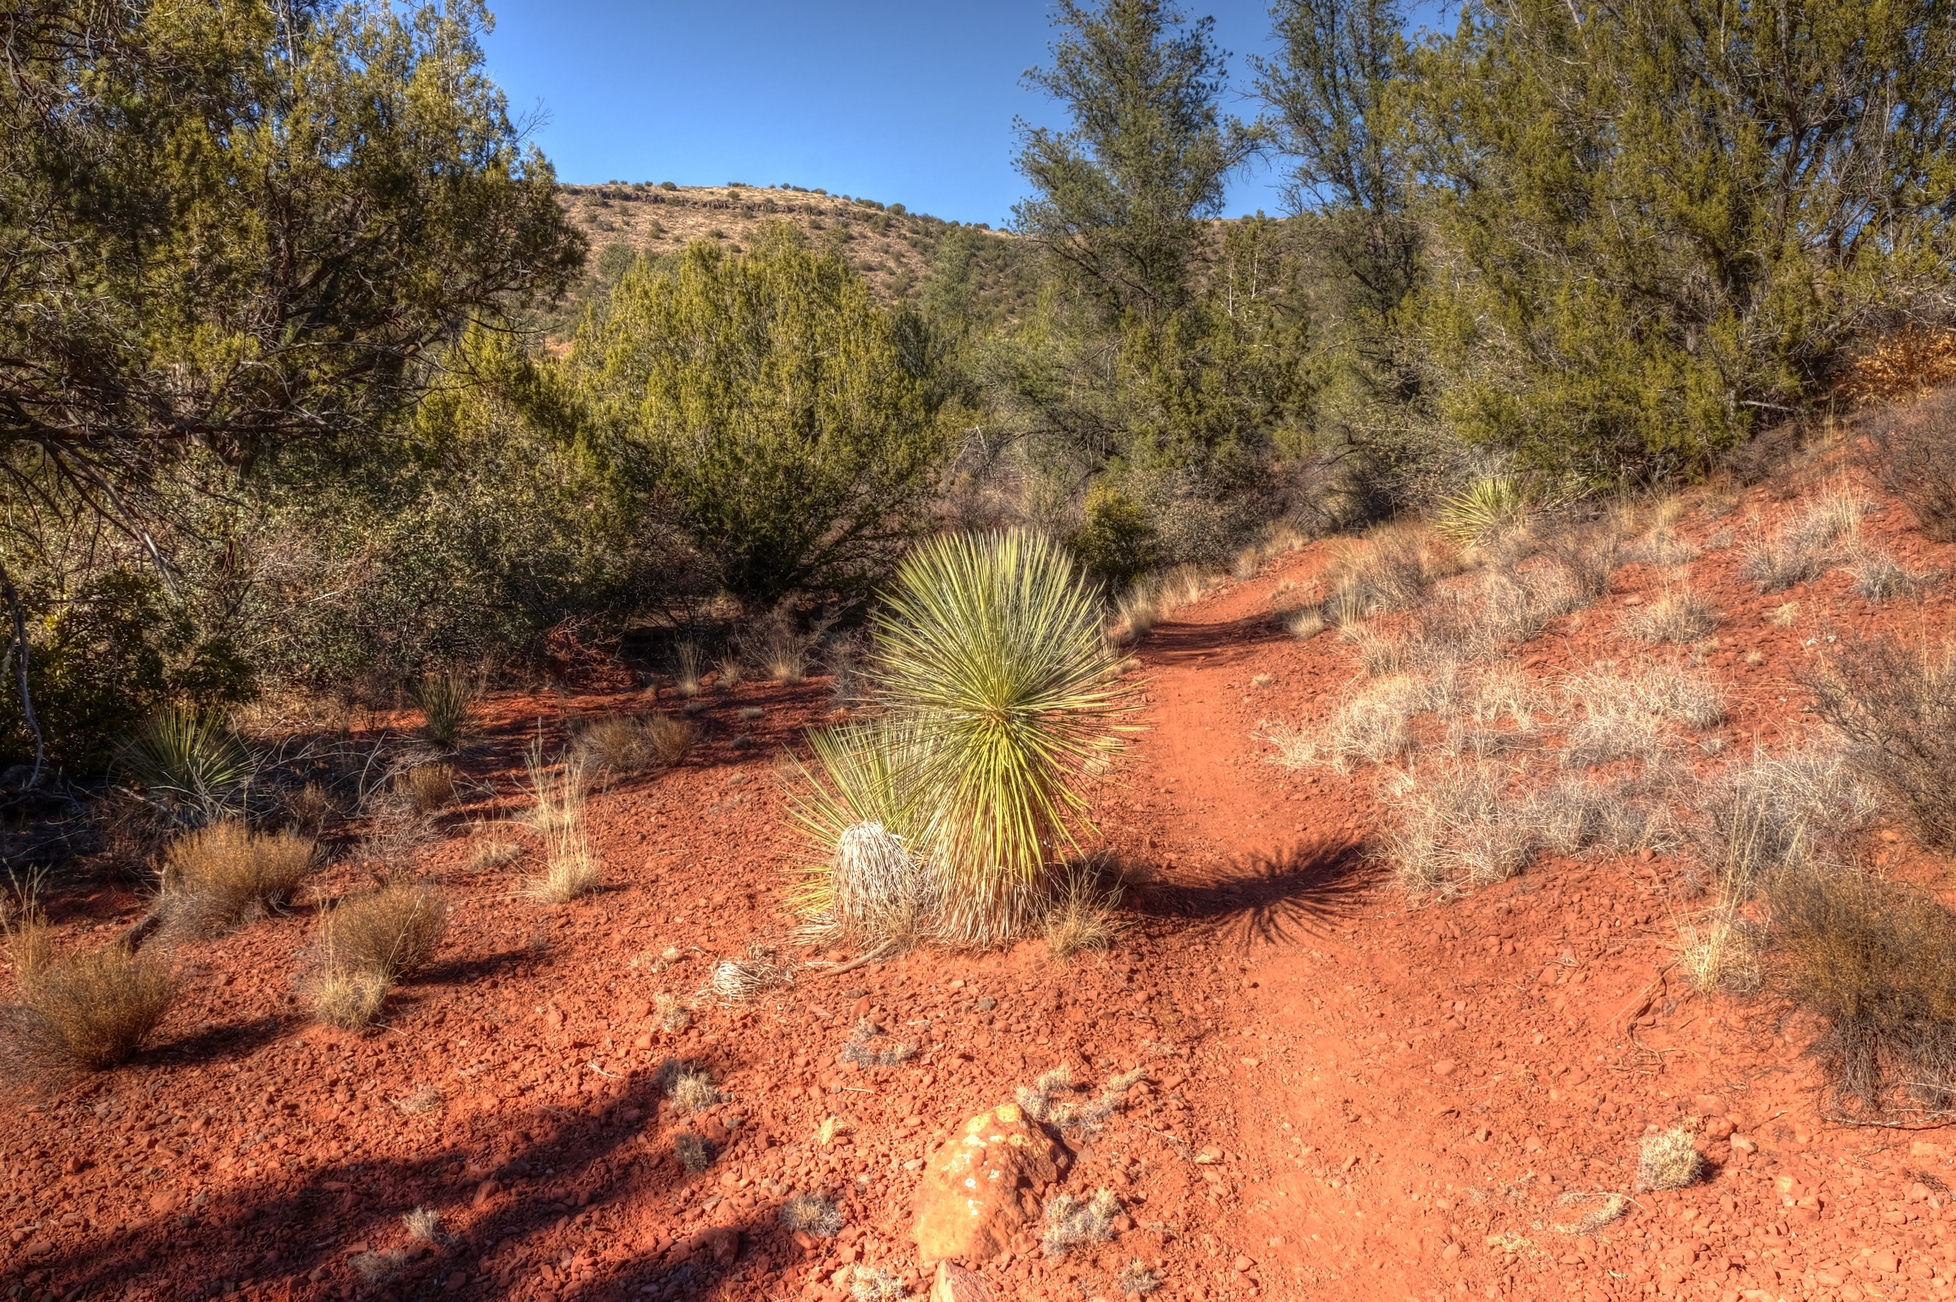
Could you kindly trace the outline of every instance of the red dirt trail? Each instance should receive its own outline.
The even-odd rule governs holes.
[[[673,706],[641,691],[497,698],[463,767],[479,788],[416,867],[452,900],[452,928],[435,965],[400,988],[371,1032],[322,1030],[299,1001],[314,909],[363,882],[356,861],[325,870],[303,907],[177,954],[186,994],[144,1055],[0,1115],[0,1290],[23,1299],[619,1298],[840,1299],[839,1267],[880,1266],[921,1294],[909,1224],[918,1166],[958,1123],[1061,1063],[1085,1086],[1135,1064],[1150,1074],[1097,1139],[1072,1143],[1066,1190],[1114,1189],[1125,1207],[1114,1242],[1051,1260],[1028,1238],[981,1268],[1003,1300],[1114,1298],[1116,1271],[1138,1258],[1163,1280],[1154,1298],[1857,1299],[1947,1297],[1956,1268],[1951,1135],[1827,1125],[1805,1049],[1816,1031],[1771,999],[1696,995],[1675,969],[1680,922],[1699,909],[1686,854],[1539,861],[1513,880],[1453,903],[1414,903],[1377,860],[1376,774],[1277,768],[1258,721],[1317,717],[1359,671],[1354,650],[1331,634],[1297,642],[1272,615],[1280,585],[1309,586],[1326,560],[1321,544],[1281,559],[1162,623],[1137,649],[1146,731],[1101,794],[1101,835],[1137,877],[1115,945],[1064,964],[1032,940],[999,955],[921,951],[835,976],[810,975],[741,1005],[700,997],[690,1028],[660,1030],[653,997],[699,995],[716,961],[787,941],[781,874],[797,847],[783,820],[775,754],[830,714],[824,682],[711,692],[696,749],[677,770],[594,792],[588,813],[608,885],[590,900],[544,910],[516,893],[525,866],[471,870],[471,849],[485,837],[522,841],[519,754],[532,736],[560,743],[572,718]],[[1950,628],[1949,598],[1871,607],[1836,572],[1770,597],[1744,583],[1717,521],[1694,510],[1679,531],[1706,547],[1690,578],[1725,614],[1705,664],[1729,692],[1732,737],[1778,751],[1811,731],[1798,676],[1830,629]],[[1515,659],[1544,681],[1601,659],[1651,654],[1613,641],[1612,607],[1660,589],[1663,572],[1630,564],[1595,611],[1558,621]],[[1636,1152],[1646,1131],[1685,1123],[1699,1134],[1708,1176],[1677,1193],[1637,1193]],[[97,943],[145,907],[139,893],[97,886],[52,901],[62,943]],[[689,1119],[661,1100],[655,1074],[669,1056],[710,1069],[726,1101]],[[847,1227],[836,1240],[796,1239],[775,1220],[785,1197],[809,1189],[837,1200]],[[1910,566],[1956,568],[1956,548],[1928,546],[1893,506],[1863,528]],[[914,1053],[900,1065],[854,1068],[840,1053],[864,1016]],[[1922,876],[1934,867],[1887,828],[1870,833],[1870,861]],[[714,1164],[693,1175],[673,1155],[682,1130],[713,1145]],[[1565,1232],[1612,1193],[1630,1197],[1624,1215],[1589,1233]],[[1726,520],[1782,518],[1791,505],[1757,489]],[[441,1213],[437,1238],[411,1241],[400,1217],[419,1206]],[[1768,617],[1791,598],[1804,610],[1790,627]],[[373,1283],[356,1267],[399,1251]]]

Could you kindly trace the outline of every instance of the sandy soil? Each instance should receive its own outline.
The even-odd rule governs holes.
[[[1946,1133],[1829,1124],[1804,1050],[1816,1031],[1773,999],[1696,995],[1676,969],[1680,925],[1702,908],[1685,854],[1539,861],[1512,881],[1452,903],[1409,901],[1376,860],[1377,774],[1277,768],[1258,722],[1316,717],[1358,671],[1354,648],[1329,634],[1299,643],[1272,616],[1282,585],[1308,586],[1326,562],[1323,544],[1288,555],[1167,620],[1138,647],[1147,730],[1100,806],[1105,845],[1148,873],[1112,949],[1061,964],[1036,940],[990,955],[926,952],[792,984],[741,1005],[703,998],[685,1031],[658,1029],[655,995],[696,996],[719,959],[786,942],[780,873],[798,849],[782,818],[777,754],[832,713],[824,680],[710,693],[700,743],[678,770],[595,793],[589,811],[608,886],[574,906],[541,909],[515,894],[525,863],[472,872],[480,841],[518,838],[520,748],[582,716],[674,704],[633,689],[498,698],[466,766],[483,798],[451,813],[420,868],[450,893],[454,922],[436,964],[400,988],[371,1032],[327,1031],[305,1019],[298,991],[315,904],[179,953],[187,995],[141,1058],[0,1115],[0,1202],[7,1210],[0,1285],[19,1298],[340,1297],[838,1299],[840,1265],[881,1265],[918,1291],[909,1203],[923,1159],[957,1124],[1057,1064],[1089,1083],[1136,1064],[1150,1075],[1095,1141],[1074,1146],[1066,1189],[1113,1188],[1126,1208],[1114,1243],[1048,1260],[1029,1239],[981,1269],[1010,1300],[1113,1297],[1115,1271],[1138,1257],[1164,1279],[1156,1298],[1925,1298],[1949,1294],[1956,1242],[1947,1225],[1956,1139]],[[1950,628],[1949,598],[1869,604],[1837,573],[1767,596],[1739,577],[1740,547],[1711,547],[1689,565],[1693,585],[1725,613],[1703,665],[1729,692],[1733,745],[1780,751],[1815,729],[1799,679],[1832,634],[1873,627]],[[1558,621],[1514,658],[1544,682],[1602,659],[1653,654],[1615,639],[1616,611],[1659,590],[1664,572],[1628,565],[1597,609]],[[1677,1193],[1636,1192],[1636,1150],[1646,1132],[1685,1121],[1697,1129],[1709,1174]],[[104,889],[55,901],[63,940],[93,942],[141,913],[138,895]],[[1696,508],[1678,530],[1702,546],[1757,511],[1769,525],[1798,507],[1799,484],[1750,490],[1719,520]],[[670,1055],[710,1068],[726,1101],[690,1118],[661,1101],[654,1075]],[[810,1189],[837,1199],[848,1227],[834,1241],[795,1238],[776,1223],[783,1198]],[[1862,527],[1911,567],[1956,570],[1956,548],[1928,546],[1893,506]],[[855,1068],[839,1055],[864,1016],[914,1053],[899,1066]],[[1885,825],[1869,833],[1870,860],[1926,880],[1938,868]],[[682,1130],[714,1145],[714,1162],[694,1175],[673,1154]],[[1612,1192],[1630,1197],[1624,1216],[1586,1233],[1578,1222]],[[437,1239],[412,1241],[400,1218],[419,1207],[441,1213]],[[318,901],[360,885],[362,870],[344,863],[320,878]],[[406,1254],[387,1281],[365,1283],[356,1268],[391,1250]],[[1771,612],[1794,599],[1802,613],[1782,628]]]

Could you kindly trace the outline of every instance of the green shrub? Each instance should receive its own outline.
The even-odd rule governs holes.
[[[1142,506],[1105,483],[1096,483],[1089,491],[1085,505],[1085,523],[1074,539],[1073,546],[1087,568],[1121,586],[1129,585],[1137,575],[1158,565],[1157,529]]]
[[[122,773],[150,799],[199,820],[209,820],[237,801],[257,770],[257,756],[229,731],[221,715],[183,707],[163,708],[142,724],[121,749],[119,762]]]

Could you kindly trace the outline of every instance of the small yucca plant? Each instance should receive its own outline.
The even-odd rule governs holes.
[[[1118,678],[1118,661],[1103,635],[1101,602],[1065,549],[1036,534],[1014,531],[983,537],[965,535],[932,539],[910,554],[875,621],[879,657],[871,674],[880,699],[921,738],[904,778],[928,804],[918,853],[940,865],[953,894],[945,923],[969,942],[1001,939],[1015,927],[1048,863],[1089,826],[1084,771],[1118,745],[1121,718],[1131,709],[1132,690]]]
[[[429,675],[422,680],[415,692],[415,698],[424,713],[423,735],[438,745],[453,748],[468,730],[475,693],[473,687],[465,679],[450,675]]]
[[[1460,543],[1477,544],[1502,531],[1519,523],[1526,512],[1525,498],[1513,481],[1505,476],[1485,476],[1441,504],[1432,522],[1437,532]]]
[[[120,757],[120,769],[148,798],[193,814],[198,822],[214,820],[240,795],[256,773],[257,759],[250,749],[229,731],[220,715],[185,707],[170,707],[151,716],[124,745]]]

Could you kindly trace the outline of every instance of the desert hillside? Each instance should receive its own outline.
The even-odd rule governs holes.
[[[914,301],[946,232],[962,229],[973,241],[974,317],[987,322],[1007,323],[1026,307],[1036,289],[1032,260],[1020,242],[1008,234],[907,212],[903,206],[809,190],[760,189],[744,186],[711,187],[634,184],[562,187],[560,199],[573,224],[587,236],[594,255],[585,281],[575,295],[573,308],[558,314],[569,319],[594,287],[619,274],[622,251],[670,254],[701,238],[721,241],[731,253],[745,250],[765,224],[780,222],[799,228],[815,245],[840,247],[848,263],[886,304]]]

